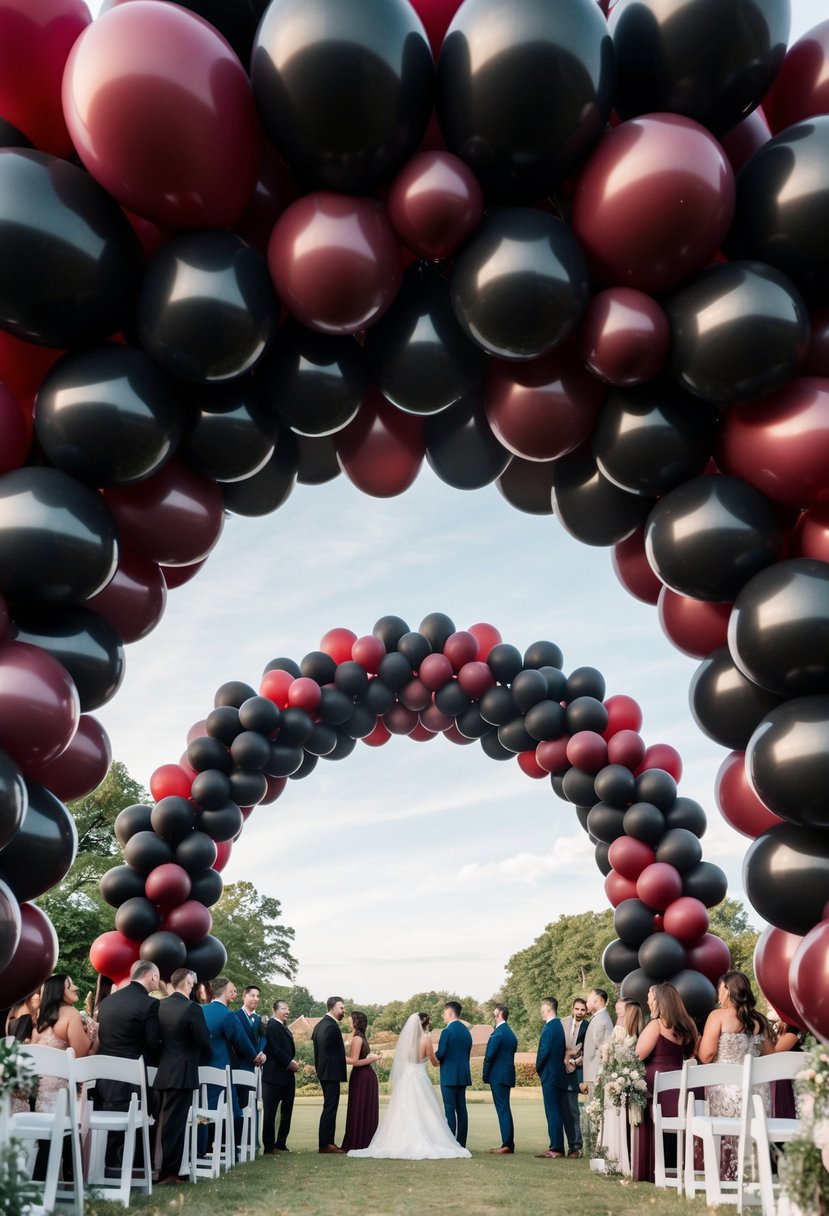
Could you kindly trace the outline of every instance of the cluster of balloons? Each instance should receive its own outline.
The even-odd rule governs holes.
[[[633,594],[656,604],[667,637],[701,662],[690,693],[698,725],[744,764],[745,781],[724,782],[726,811],[756,838],[746,858],[746,888],[753,905],[778,931],[804,936],[802,959],[791,961],[792,994],[809,979],[829,996],[829,929],[816,899],[797,904],[792,892],[828,888],[826,782],[829,771],[829,515],[826,471],[829,463],[829,21],[788,49],[789,0],[516,0],[506,20],[503,0],[107,0],[94,23],[82,0],[0,0],[0,471],[0,744],[23,775],[64,799],[86,792],[109,760],[106,737],[88,713],[114,696],[124,673],[124,645],[148,635],[163,614],[167,593],[196,574],[218,541],[226,511],[255,517],[277,509],[298,481],[317,485],[340,473],[378,498],[404,492],[425,460],[446,483],[465,490],[492,484],[520,511],[554,515],[577,540],[611,547],[616,573]],[[802,1011],[799,1020],[829,1039],[829,1014]]]
[[[281,657],[268,664],[257,691],[246,683],[229,682],[217,690],[213,710],[190,730],[187,750],[178,763],[159,767],[149,782],[156,804],[130,806],[117,817],[116,834],[124,850],[124,863],[110,870],[101,881],[102,896],[116,908],[116,929],[97,938],[90,955],[94,966],[115,981],[123,979],[138,956],[155,961],[164,975],[185,964],[210,979],[225,965],[224,947],[211,933],[210,907],[222,893],[220,871],[255,804],[274,802],[288,782],[309,776],[321,759],[340,760],[351,754],[359,740],[376,748],[398,734],[424,743],[442,734],[457,745],[478,742],[491,760],[515,760],[527,777],[550,780],[557,795],[576,804],[579,819],[594,845],[620,938],[606,950],[604,965],[609,976],[639,996],[655,981],[671,978],[694,1011],[704,1016],[716,1000],[712,983],[730,964],[726,943],[708,932],[708,908],[723,899],[727,883],[721,869],[701,859],[706,816],[697,802],[676,796],[682,761],[667,744],[646,747],[640,735],[641,710],[628,696],[605,697],[605,678],[587,666],[564,675],[562,650],[550,641],[536,641],[522,653],[485,622],[460,631],[443,613],[431,613],[413,630],[399,617],[383,616],[363,638],[343,627],[333,628],[300,663]]]

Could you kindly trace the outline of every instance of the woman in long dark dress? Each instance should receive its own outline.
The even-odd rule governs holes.
[[[685,1059],[694,1055],[699,1037],[696,1026],[675,987],[667,982],[651,986],[648,995],[648,1005],[652,1018],[637,1041],[637,1055],[645,1062],[648,1093],[652,1095],[656,1075],[660,1072],[680,1069]],[[634,1180],[654,1182],[655,1173],[655,1154],[654,1131],[651,1109],[649,1105],[643,1113],[643,1122],[639,1125],[632,1165]],[[665,1091],[660,1100],[664,1117],[675,1117],[678,1113],[678,1091]],[[672,1133],[665,1140],[665,1168],[676,1167],[676,1143]]]
[[[367,1148],[377,1129],[379,1118],[379,1086],[377,1077],[371,1065],[380,1059],[380,1055],[371,1053],[366,1037],[367,1021],[365,1013],[356,1010],[349,1015],[353,1032],[346,1062],[352,1066],[348,1088],[346,1127],[342,1145],[344,1151]]]
[[[771,1113],[774,1118],[798,1118],[796,1097],[791,1080],[779,1080],[771,1083],[770,1092]],[[806,1032],[793,1025],[781,1024],[777,1028],[777,1036],[774,1048],[775,1052],[801,1051]]]

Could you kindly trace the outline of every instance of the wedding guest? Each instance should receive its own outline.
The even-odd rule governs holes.
[[[61,972],[48,978],[42,986],[40,1005],[31,1043],[64,1051],[71,1047],[77,1057],[84,1057],[98,1050],[97,1024],[93,1022],[84,1023],[78,1010],[74,1008],[79,998],[79,992],[71,977]],[[48,1076],[40,1076],[35,1109],[39,1112],[49,1112],[54,1111],[57,1091],[66,1087],[66,1079]]]
[[[238,1019],[228,1006],[237,996],[236,985],[225,976],[213,980],[211,985],[213,996],[209,1004],[203,1007],[204,1019],[211,1037],[211,1053],[208,1066],[222,1070],[235,1066],[239,1060],[245,1060],[252,1066],[263,1064],[265,1057],[258,1046],[254,1047],[249,1036],[244,1032]],[[236,1087],[231,1085],[235,1142],[239,1144],[242,1122],[242,1114]],[[212,1109],[217,1108],[222,1087],[215,1085],[207,1085],[208,1106]],[[208,1129],[200,1129],[199,1150],[201,1156],[207,1149],[210,1142]]]
[[[440,1065],[440,1084],[447,1124],[461,1146],[465,1148],[468,1131],[468,1116],[466,1104],[466,1089],[471,1083],[470,1060],[472,1037],[467,1027],[460,1021],[461,1005],[455,1001],[450,1001],[445,1004],[443,1012],[445,1027],[441,1033],[435,1055]]]
[[[630,1125],[626,1106],[615,1106],[608,1098],[603,1105],[600,1144],[608,1159],[624,1174],[631,1173],[630,1152]],[[616,1022],[608,1039],[602,1044],[601,1051],[602,1068],[607,1065],[612,1044],[620,1046],[633,1035],[637,1037],[644,1021],[638,1001],[620,996],[615,1003]],[[631,1031],[628,1026],[639,1028]]]
[[[257,1011],[261,995],[260,987],[255,984],[249,984],[243,989],[242,1006],[233,1013],[257,1054],[264,1051],[265,1040],[261,1017]],[[256,1107],[256,1089],[248,1088],[244,1093],[244,1104],[240,1096],[238,1100],[241,1107],[252,1106],[254,1123],[254,1144],[258,1144],[258,1113]],[[255,1071],[255,1065],[243,1055],[237,1053],[233,1066],[252,1073]]]
[[[579,1101],[579,1092],[583,1077],[583,1044],[588,1025],[587,1019],[587,1005],[585,999],[579,997],[573,1001],[571,1015],[561,1020],[565,1036],[565,1068],[567,1075],[567,1083],[562,1092],[562,1114],[569,1157],[580,1157],[582,1149],[582,1142]]]
[[[344,1013],[344,1002],[340,996],[332,996],[327,999],[327,1014],[315,1025],[312,1035],[315,1067],[323,1093],[323,1107],[319,1124],[318,1139],[320,1153],[339,1154],[344,1152],[335,1142],[336,1123],[340,1094],[340,1085],[347,1077],[345,1046],[340,1028]]]
[[[295,1075],[299,1066],[296,1059],[293,1036],[287,1024],[290,1013],[288,1003],[284,1000],[277,1000],[273,1006],[274,1016],[268,1020],[265,1035],[265,1063],[263,1067],[263,1147],[266,1154],[274,1152],[288,1152],[287,1140],[290,1130],[296,1088]],[[281,1107],[278,1133],[275,1132],[277,1111]]]
[[[540,1009],[544,1023],[539,1042],[536,1059],[536,1070],[540,1078],[548,1132],[549,1148],[536,1157],[555,1158],[564,1158],[564,1129],[562,1113],[562,1097],[567,1081],[567,1074],[564,1062],[565,1041],[563,1028],[557,1014],[558,1004],[556,998],[549,996],[542,999]]]
[[[361,1011],[353,1011],[350,1015],[352,1034],[346,1061],[351,1068],[348,1088],[346,1126],[342,1146],[344,1152],[367,1148],[376,1132],[379,1121],[379,1085],[377,1076],[371,1065],[380,1060],[381,1055],[370,1052],[367,1036],[367,1015]]]
[[[514,1124],[510,1107],[510,1092],[516,1081],[514,1059],[517,1048],[517,1038],[508,1023],[509,1011],[507,1006],[498,1003],[493,1010],[495,1026],[486,1046],[482,1078],[484,1082],[489,1084],[498,1119],[501,1138],[500,1146],[489,1150],[491,1154],[514,1154]]]
[[[613,1024],[607,1009],[608,994],[604,989],[595,988],[588,994],[587,1007],[591,1017],[585,1036],[584,1043],[583,1081],[580,1088],[590,1099],[602,1064],[601,1052],[602,1044],[611,1036]]]
[[[183,1152],[187,1118],[191,1103],[193,1089],[198,1087],[198,1069],[210,1056],[211,1042],[202,1007],[189,998],[197,979],[195,973],[184,967],[173,972],[171,978],[172,994],[160,1003],[158,1012],[162,1046],[154,1087],[161,1095],[160,1133],[162,1150],[160,1184],[176,1184],[184,1180],[179,1175]]]
[[[40,1003],[40,991],[35,991],[11,1007],[7,1016],[5,1027],[5,1034],[14,1038],[16,1042],[27,1043],[31,1041],[35,1022]]]
[[[692,1057],[696,1052],[699,1037],[697,1028],[677,989],[670,982],[652,985],[648,992],[648,1003],[651,1019],[640,1035],[636,1047],[636,1053],[646,1066],[646,1080],[649,1094],[653,1093],[654,1079],[659,1072],[681,1069],[684,1060]],[[654,1182],[655,1166],[654,1131],[650,1106],[646,1106],[638,1131],[637,1144],[632,1165],[634,1180]],[[666,1091],[660,1095],[661,1108],[666,1117],[676,1117],[678,1113],[678,1091]],[[665,1168],[676,1168],[676,1143],[673,1134],[665,1138]]]
[[[645,1026],[645,1018],[639,1001],[632,998],[627,998],[625,1002],[623,1025],[626,1037],[633,1037],[638,1039],[642,1032]]]
[[[798,1102],[791,1080],[783,1079],[770,1083],[770,1103],[772,1118],[798,1118]],[[800,1028],[779,1021],[776,1030],[775,1052],[802,1051],[806,1032]]]

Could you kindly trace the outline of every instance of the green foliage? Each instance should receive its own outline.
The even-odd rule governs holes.
[[[281,905],[278,899],[260,894],[250,882],[242,881],[226,885],[219,901],[212,910],[213,918],[212,934],[222,941],[228,953],[228,962],[224,973],[240,988],[255,982],[264,988],[279,975],[292,978],[298,965],[290,950],[295,934],[293,928],[281,924]],[[263,1012],[269,1012],[268,1003],[263,1003]],[[266,998],[270,993],[270,988],[266,988]],[[297,1015],[292,1007],[292,1017]]]
[[[405,1001],[392,1001],[381,1007],[375,1006],[378,1012],[372,1021],[373,1032],[386,1030],[399,1034],[410,1015],[415,1012],[428,1013],[435,1028],[443,1025],[443,1009],[447,1001],[457,1001],[462,1007],[461,1019],[471,1024],[481,1023],[487,1020],[486,1008],[472,996],[461,997],[456,993],[444,991],[419,992]]]
[[[753,970],[753,953],[760,933],[749,925],[748,912],[744,905],[738,900],[727,897],[715,908],[709,910],[709,932],[723,938],[731,952],[733,969],[743,971],[750,980],[755,995],[762,1000]]]

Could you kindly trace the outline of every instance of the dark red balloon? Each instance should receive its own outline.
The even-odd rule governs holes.
[[[488,665],[479,658],[463,665],[458,672],[458,682],[460,686],[467,695],[474,700],[479,699],[488,688],[493,687],[496,681]]]
[[[615,870],[611,870],[604,881],[604,891],[611,906],[616,907],[625,900],[636,898],[636,882],[619,874]]]
[[[92,715],[81,715],[78,722],[78,729],[69,744],[57,758],[48,764],[36,768],[32,766],[27,769],[27,775],[50,790],[61,802],[66,803],[83,797],[97,788],[107,775],[112,759],[110,740],[102,725]]]
[[[212,867],[215,871],[220,872],[225,868],[230,859],[233,841],[229,840],[225,841],[217,842],[217,856],[215,861],[213,862]]]
[[[798,1010],[790,984],[792,962],[803,940],[801,936],[789,933],[770,925],[761,934],[755,946],[753,962],[755,976],[759,986],[769,1003],[780,1016],[785,1023],[805,1027],[805,1023]]]
[[[621,730],[612,735],[608,741],[608,763],[622,765],[635,772],[639,769],[646,750],[645,744],[640,735],[632,730]]]
[[[700,972],[716,987],[719,978],[730,969],[732,964],[731,953],[725,942],[719,937],[713,934],[707,933],[701,940],[688,947],[686,957],[686,964],[688,968]]]
[[[411,0],[412,6],[420,18],[426,31],[435,61],[437,61],[444,36],[462,0]]]
[[[19,941],[12,957],[0,973],[0,982],[3,986],[4,999],[12,1005],[37,990],[48,976],[53,973],[58,955],[58,941],[53,925],[47,916],[35,904],[23,902],[20,906],[21,931]]]
[[[424,458],[424,423],[422,417],[404,413],[392,406],[375,389],[370,389],[357,417],[335,436],[338,460],[347,477],[364,493],[381,498],[398,496],[411,486],[418,474]]]
[[[641,708],[633,698],[623,694],[617,694],[605,699],[604,704],[608,714],[608,724],[603,736],[607,739],[621,731],[639,732],[643,723],[643,716]]]
[[[651,604],[657,603],[663,585],[649,564],[644,546],[644,528],[640,528],[614,546],[611,555],[611,562],[616,576],[629,593],[643,602]]]
[[[162,930],[177,934],[188,945],[194,944],[202,939],[212,929],[212,916],[208,908],[198,900],[187,900],[168,911],[161,924]]]
[[[801,513],[797,525],[793,531],[790,543],[792,557],[798,556],[812,558],[829,563],[829,499],[816,505]]]
[[[216,483],[199,476],[177,459],[173,459],[157,472],[139,484],[121,489],[109,489],[104,494],[105,502],[117,522],[122,544],[163,565],[186,566],[205,558],[219,540],[224,519],[222,495]]]
[[[722,762],[716,777],[714,794],[719,810],[725,820],[737,831],[754,840],[770,828],[784,822],[767,807],[756,794],[748,779],[745,766],[745,752],[734,751]]]
[[[735,174],[749,158],[773,136],[762,107],[758,107],[720,140]]]
[[[376,675],[381,661],[386,652],[385,647],[380,639],[373,635],[364,635],[355,641],[352,648],[351,659],[361,664],[369,674]]]
[[[519,766],[526,775],[534,779],[543,779],[549,776],[548,771],[539,764],[534,751],[520,752],[516,758]]]
[[[145,883],[146,897],[161,908],[169,908],[174,907],[188,899],[191,888],[191,878],[187,871],[173,861],[156,867],[147,877]]]
[[[682,878],[675,867],[664,862],[655,862],[643,868],[637,879],[637,897],[650,907],[663,912],[682,895]]]
[[[649,768],[658,768],[671,775],[675,781],[679,781],[682,776],[682,758],[677,750],[668,743],[654,743],[645,748],[645,752],[638,770],[642,772]]]
[[[603,382],[618,386],[627,386],[645,382],[657,374],[664,364],[670,344],[670,326],[664,310],[651,296],[632,288],[618,287],[607,289],[593,297],[586,310],[579,331],[579,347],[588,369]]]
[[[140,943],[126,937],[117,930],[113,930],[100,935],[91,945],[89,954],[90,962],[96,971],[118,983],[128,975],[133,963],[139,959]]]
[[[590,730],[581,730],[571,736],[567,743],[566,750],[567,759],[574,766],[588,773],[597,773],[608,764],[607,751],[607,744],[602,735]]]
[[[159,569],[167,591],[172,590],[189,582],[196,576],[203,566],[206,558],[196,562],[178,566],[159,565]]]
[[[453,678],[453,668],[450,659],[442,653],[434,653],[427,656],[420,665],[419,672],[419,677],[426,687],[435,692],[439,690]]]
[[[489,623],[482,622],[469,626],[468,630],[478,641],[479,649],[477,659],[485,663],[491,650],[502,642],[502,636],[498,629]]]
[[[663,631],[676,647],[684,653],[696,658],[705,658],[713,650],[726,644],[728,622],[733,604],[727,602],[705,601],[684,596],[663,585],[658,598],[659,618]]]
[[[401,170],[390,187],[386,202],[390,221],[399,238],[419,257],[435,261],[450,257],[474,230],[482,218],[484,208],[482,188],[474,174],[464,161],[448,152],[431,151],[418,153]]]
[[[337,664],[352,660],[352,653],[354,645],[358,640],[353,631],[343,627],[336,627],[326,632],[321,640],[319,649],[324,653],[332,657]]]
[[[105,618],[117,631],[123,642],[130,643],[147,636],[159,622],[166,607],[167,587],[165,579],[157,564],[145,557],[132,553],[122,547],[119,552],[118,563],[115,573],[103,591],[87,601],[88,606]]]
[[[467,665],[477,660],[479,649],[478,643],[474,636],[469,631],[457,631],[450,635],[443,647],[443,652],[449,659],[452,665],[453,671],[457,674]]]
[[[78,727],[80,708],[77,690],[66,669],[50,654],[38,647],[20,642],[8,641],[0,643],[0,745],[24,769],[41,767],[56,760],[70,743]]]
[[[566,751],[570,736],[564,735],[559,738],[541,741],[536,748],[536,758],[540,766],[550,773],[558,773],[570,767]]]
[[[775,134],[797,122],[815,116],[829,113],[829,20],[825,20],[808,31],[789,48],[781,68],[763,102],[763,109]]]
[[[607,857],[612,867],[622,876],[637,881],[644,870],[655,864],[653,850],[646,844],[628,836],[622,836],[611,843]]]
[[[704,902],[689,896],[680,896],[665,908],[663,916],[663,929],[685,944],[690,944],[698,941],[707,933],[709,926],[709,915]]]
[[[823,1044],[829,1037],[829,921],[824,920],[812,929],[802,940],[793,959],[789,974],[791,995],[798,1014],[796,1025],[804,1025]]]

